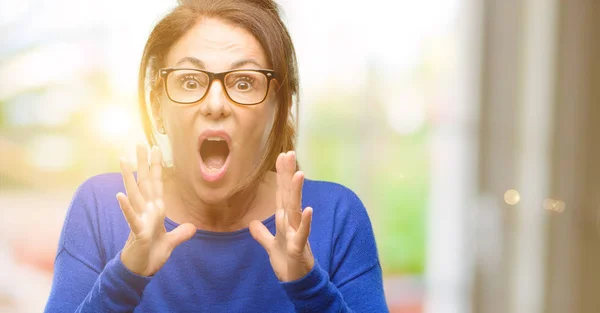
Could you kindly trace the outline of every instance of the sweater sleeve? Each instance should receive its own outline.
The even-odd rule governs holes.
[[[89,180],[79,187],[71,203],[64,222],[54,267],[54,275],[50,295],[46,305],[45,312],[132,312],[140,302],[142,293],[146,285],[150,282],[150,278],[139,276],[129,271],[121,262],[120,253],[106,263],[98,223],[98,200],[94,195],[92,182]]]
[[[382,273],[371,223],[366,210],[362,203],[354,193],[350,191],[336,214],[333,238],[333,252],[330,273],[324,270],[317,261],[312,270],[305,277],[293,282],[280,283],[288,296],[293,303],[297,312],[388,312],[383,288]]]

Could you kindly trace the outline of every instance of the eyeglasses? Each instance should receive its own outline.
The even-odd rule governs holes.
[[[272,70],[260,69],[238,69],[219,73],[215,73],[197,69],[181,68],[161,68],[158,75],[165,81],[165,90],[169,99],[174,102],[181,104],[191,104],[203,100],[215,79],[219,79],[224,87],[225,93],[229,100],[240,105],[255,105],[264,101],[268,93],[271,80],[276,77],[276,73]]]

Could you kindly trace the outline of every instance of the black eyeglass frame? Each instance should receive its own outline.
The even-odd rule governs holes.
[[[161,68],[159,71],[159,76],[164,82],[164,88],[167,95],[170,100],[176,103],[188,105],[202,101],[208,94],[214,80],[219,80],[223,86],[225,85],[224,80],[228,74],[236,72],[249,71],[261,73],[267,78],[267,88],[264,96],[261,100],[251,104],[238,102],[232,99],[228,92],[226,87],[223,88],[226,97],[233,103],[244,106],[249,106],[256,105],[263,102],[268,95],[272,78],[273,79],[277,79],[278,75],[275,71],[266,69],[236,69],[217,73],[198,69],[196,68]],[[172,99],[169,93],[168,86],[168,76],[173,72],[179,71],[180,70],[188,70],[200,72],[206,74],[209,79],[208,85],[205,93],[200,99],[190,102],[182,102]]]

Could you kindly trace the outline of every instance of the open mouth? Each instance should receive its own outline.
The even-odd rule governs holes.
[[[230,152],[229,147],[227,142],[224,138],[218,137],[208,137],[201,143],[200,150],[200,155],[202,162],[207,170],[212,173],[217,172],[223,168],[226,162]]]
[[[216,182],[224,177],[227,172],[231,154],[231,138],[229,134],[222,130],[207,130],[199,136],[199,146],[198,148],[200,173],[204,181],[209,182]]]

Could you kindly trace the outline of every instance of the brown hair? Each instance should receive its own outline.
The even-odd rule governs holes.
[[[160,92],[157,82],[158,70],[164,66],[164,60],[172,45],[203,18],[218,18],[243,28],[252,34],[263,47],[268,61],[279,76],[276,94],[277,102],[276,117],[262,157],[258,165],[248,177],[234,188],[233,193],[243,191],[263,177],[270,170],[274,170],[276,159],[279,153],[294,150],[298,110],[298,93],[299,87],[297,65],[294,47],[287,29],[280,18],[278,5],[273,0],[179,0],[178,5],[174,10],[159,21],[149,36],[143,54],[140,67],[138,87],[141,116],[145,134],[150,145],[157,145],[153,123],[148,104],[155,106],[153,93]],[[296,121],[291,110],[293,102],[296,102]]]

